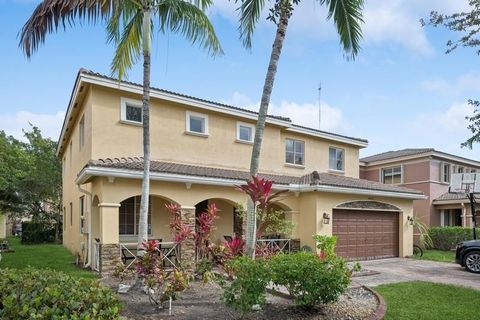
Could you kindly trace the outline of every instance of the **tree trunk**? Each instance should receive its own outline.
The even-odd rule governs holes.
[[[262,94],[261,102],[259,110],[251,159],[250,168],[250,174],[253,176],[257,175],[259,166],[260,154],[263,137],[270,99],[277,70],[277,68],[290,16],[291,16],[291,10],[289,6],[283,6],[277,26],[276,36],[273,44],[269,63]],[[255,206],[250,199],[247,204],[246,249],[247,256],[254,257],[255,255],[256,231],[256,221]]]
[[[143,13],[143,31],[142,29],[143,55],[144,60],[143,67],[143,140],[144,162],[144,167],[141,198],[139,223],[138,234],[138,248],[140,248],[143,241],[148,240],[148,215],[149,201],[150,179],[150,127],[149,123],[150,117],[150,71],[151,27],[151,14],[149,9],[145,9]]]

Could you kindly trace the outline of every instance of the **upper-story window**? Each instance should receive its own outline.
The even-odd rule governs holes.
[[[237,122],[237,139],[238,141],[247,142],[253,142],[255,133],[255,126],[251,124],[241,122]]]
[[[72,148],[73,148],[72,141],[70,141],[69,148],[69,164],[70,168],[72,165],[72,161],[73,157]]]
[[[473,168],[471,168],[470,171],[472,173],[476,173],[477,171],[477,169]]]
[[[458,168],[457,166],[457,173],[464,173],[465,169],[463,166],[459,166]]]
[[[329,150],[329,169],[331,170],[340,171],[344,171],[345,165],[344,157],[345,151],[344,149],[340,148],[330,147]]]
[[[81,196],[80,199],[80,205],[79,209],[80,215],[80,233],[83,234],[84,232],[84,226],[85,218],[84,220],[85,203],[84,199],[85,200],[84,196]]]
[[[290,164],[299,165],[303,166],[305,161],[305,142],[300,140],[290,139],[286,139],[286,163]]]
[[[450,182],[451,172],[451,165],[447,163],[442,163],[442,182]]]
[[[382,182],[385,184],[398,184],[402,183],[402,167],[400,166],[395,166],[397,167],[383,168],[381,170]]]
[[[207,115],[194,112],[187,111],[186,114],[186,131],[190,133],[193,133],[203,135],[208,135],[208,117]]]
[[[83,115],[79,123],[79,149],[81,150],[84,145],[85,139],[85,116]]]
[[[123,98],[121,98],[121,121],[123,122],[137,124],[143,124],[143,106],[141,101]]]

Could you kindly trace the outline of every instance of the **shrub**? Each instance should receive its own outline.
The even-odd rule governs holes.
[[[297,305],[306,308],[310,308],[317,303],[328,303],[337,301],[340,295],[345,292],[350,282],[350,270],[347,268],[345,260],[334,255],[324,257],[324,258],[319,257],[313,253],[305,252],[300,252],[292,254],[282,254],[272,257],[269,261],[269,267],[272,274],[272,284],[285,286],[294,298]]]
[[[266,301],[266,287],[270,281],[270,273],[267,266],[267,263],[262,259],[253,260],[250,258],[242,256],[244,257],[238,257],[227,262],[227,266],[234,272],[235,277],[224,290],[222,299],[226,304],[228,306],[244,314],[252,310],[252,306],[257,305],[263,305]]]
[[[22,227],[21,244],[33,244],[53,242],[55,241],[55,229],[43,223],[37,222],[22,222]]]
[[[61,272],[29,268],[24,270],[6,269],[0,269],[0,319],[114,319],[119,317],[120,305],[114,292],[107,288],[101,287],[96,281],[85,279],[74,278]]]
[[[471,240],[472,238],[472,228],[458,227],[433,227],[429,229],[429,234],[432,240],[434,249],[445,250],[449,250],[454,249],[457,244],[462,241]]]
[[[316,246],[320,251],[320,255],[321,257],[325,257],[334,256],[335,254],[335,247],[337,240],[337,236],[333,236],[321,235],[318,234],[313,236],[313,239],[317,242]]]

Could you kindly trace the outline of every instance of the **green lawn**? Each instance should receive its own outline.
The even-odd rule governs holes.
[[[420,257],[413,256],[413,258],[423,260],[429,260],[443,262],[447,262],[454,263],[455,261],[455,252],[451,251],[433,250],[434,249],[430,250],[425,250],[423,255],[424,256]]]
[[[64,272],[73,276],[88,278],[96,278],[96,274],[87,270],[81,269],[74,264],[74,258],[62,245],[56,244],[21,245],[19,238],[11,237],[8,240],[10,245],[16,252],[3,253],[0,263],[0,268],[14,268],[21,269],[30,266],[40,269],[43,268],[47,268]]]
[[[419,320],[434,320],[453,319],[457,320],[468,319],[479,319],[480,315],[480,291],[463,287],[425,282],[403,282],[399,283],[380,286],[373,288],[383,296],[387,304],[387,314],[384,320],[402,320],[406,319]]]

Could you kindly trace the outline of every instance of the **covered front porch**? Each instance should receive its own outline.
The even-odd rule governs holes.
[[[439,216],[440,226],[450,226],[473,227],[473,218],[470,206],[470,202],[467,198],[465,194],[446,193],[442,195],[433,201],[433,203],[435,210]],[[477,210],[477,222],[479,214]]]

